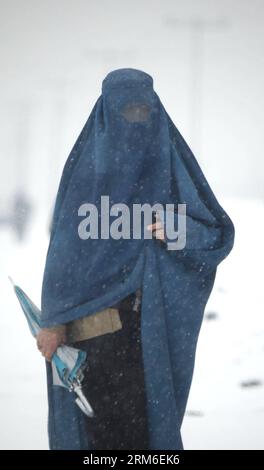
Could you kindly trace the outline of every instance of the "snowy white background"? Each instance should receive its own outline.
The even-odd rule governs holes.
[[[0,129],[1,161],[0,184],[0,352],[1,370],[0,407],[0,449],[47,449],[47,413],[45,371],[43,360],[37,351],[7,278],[10,274],[38,304],[48,238],[48,224],[62,167],[100,91],[101,82],[108,72],[118,67],[136,67],[153,75],[155,88],[167,110],[193,150],[221,204],[233,220],[236,230],[236,244],[229,257],[219,266],[214,290],[207,305],[198,345],[194,378],[183,427],[185,449],[264,449],[264,379],[263,260],[264,210],[262,136],[264,106],[262,89],[264,69],[263,54],[263,33],[264,6],[262,0],[187,0],[183,2],[176,0],[134,0],[133,4],[119,0],[106,1],[62,0],[42,2],[38,0],[0,0],[0,61],[2,84],[0,92]],[[10,225],[2,220],[12,214],[12,197],[20,190],[32,203],[33,210],[24,241],[20,243]]]

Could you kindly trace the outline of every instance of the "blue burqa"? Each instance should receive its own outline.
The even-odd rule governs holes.
[[[150,443],[150,449],[163,449],[178,450],[183,448],[180,431],[193,374],[197,341],[205,307],[214,284],[217,266],[231,251],[234,241],[234,225],[217,200],[193,154],[167,113],[153,87],[153,77],[140,70],[125,68],[112,71],[103,79],[102,92],[71,151],[64,168],[56,200],[42,289],[42,325],[46,327],[64,323],[88,315],[115,304],[138,288],[142,287],[141,328],[142,350],[146,388]],[[99,227],[103,225],[100,207],[102,195],[109,196],[110,205],[124,203],[131,209],[133,204],[186,203],[187,246],[180,250],[168,250],[166,243],[156,239],[143,239],[121,238],[117,240],[107,236],[105,229],[98,239],[80,237],[78,227],[84,214],[78,210],[84,203],[93,203],[98,209]],[[74,403],[74,398],[68,391],[52,385],[49,366],[47,364],[49,399],[49,436],[51,449],[89,449],[85,428],[85,417]],[[118,217],[110,215],[110,223]]]

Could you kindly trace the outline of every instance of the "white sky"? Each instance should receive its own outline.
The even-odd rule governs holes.
[[[2,84],[0,94],[1,153],[0,204],[17,187],[24,184],[34,201],[49,207],[56,190],[62,166],[94,104],[101,91],[101,83],[107,72],[120,67],[136,67],[153,75],[155,88],[168,112],[190,145],[217,195],[252,197],[263,197],[262,129],[263,123],[263,95],[262,90],[264,79],[263,38],[264,3],[260,0],[161,0],[108,1],[64,0],[46,0],[6,1],[0,0],[0,63]],[[192,50],[195,41],[187,24],[197,19],[207,22],[201,50]],[[193,129],[193,119],[197,125]]]

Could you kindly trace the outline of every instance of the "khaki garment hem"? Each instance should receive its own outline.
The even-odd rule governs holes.
[[[71,343],[84,340],[105,334],[112,333],[121,329],[122,328],[122,324],[119,313],[119,310],[115,308],[107,308],[94,314],[80,318],[66,324],[66,328],[67,342]]]

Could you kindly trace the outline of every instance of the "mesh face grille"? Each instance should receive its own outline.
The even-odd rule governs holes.
[[[139,103],[140,104],[129,104],[125,106],[125,107],[121,113],[125,119],[129,122],[133,123],[134,122],[143,122],[147,120],[148,120],[150,113],[150,109],[149,105],[142,103],[143,104]]]

